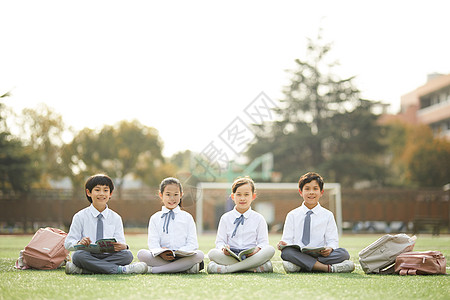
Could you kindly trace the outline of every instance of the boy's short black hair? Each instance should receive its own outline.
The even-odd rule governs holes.
[[[113,192],[114,188],[114,185],[112,179],[108,176],[104,174],[95,174],[97,175],[93,175],[88,178],[85,184],[85,193],[87,198],[90,203],[92,203],[92,198],[87,194],[86,190],[89,190],[89,192],[92,192],[93,188],[98,185],[103,186],[107,186],[110,188],[110,192]]]
[[[319,186],[321,191],[323,191],[324,181],[322,177],[317,173],[313,172],[308,172],[300,177],[299,182],[299,189],[302,190],[304,185],[311,182],[312,181],[316,180]]]

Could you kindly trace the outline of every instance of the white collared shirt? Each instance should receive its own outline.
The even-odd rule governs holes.
[[[217,235],[215,243],[217,249],[222,249],[225,245],[229,245],[230,248],[243,249],[247,249],[255,247],[261,247],[269,245],[268,232],[268,226],[263,216],[257,212],[253,211],[250,207],[244,214],[244,224],[240,224],[237,228],[235,236],[231,238],[233,232],[236,226],[234,223],[236,219],[242,215],[238,212],[235,207],[233,210],[222,215],[218,227]]]
[[[303,203],[301,206],[291,211],[287,214],[283,230],[282,240],[288,244],[294,244],[302,247],[306,246],[311,247],[330,247],[334,249],[338,248],[338,233],[336,223],[332,212],[318,205],[312,209],[311,220],[311,227],[310,242],[308,245],[304,245],[302,241],[304,221],[306,214],[309,209]]]
[[[149,249],[165,247],[174,250],[179,250],[192,251],[198,249],[197,233],[195,223],[192,215],[185,211],[181,210],[179,206],[173,209],[176,218],[170,220],[168,228],[168,233],[163,231],[165,217],[162,217],[164,213],[170,212],[164,205],[161,210],[152,215],[149,221],[148,234],[148,243]]]
[[[88,237],[91,239],[91,243],[95,243],[97,231],[97,217],[100,213],[92,204],[90,206],[83,209],[76,213],[73,217],[68,234],[65,241],[65,248],[68,249],[72,247],[80,241],[84,237]],[[101,214],[103,215],[103,238],[114,238],[121,243],[126,243],[124,233],[122,220],[119,214],[118,214],[107,207]]]

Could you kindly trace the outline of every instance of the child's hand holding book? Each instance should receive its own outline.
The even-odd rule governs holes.
[[[125,250],[127,249],[127,245],[123,243],[117,242],[116,242],[112,243],[112,244],[114,248],[115,253],[116,252],[120,251]]]
[[[257,247],[255,247],[253,251],[254,252],[248,253],[246,255],[247,258],[252,256],[261,250],[261,248]]]

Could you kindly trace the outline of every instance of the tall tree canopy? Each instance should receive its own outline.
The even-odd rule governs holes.
[[[389,174],[389,184],[397,186],[441,187],[450,182],[450,141],[443,138],[435,138],[431,129],[428,125],[416,125],[406,124],[402,122],[392,122],[387,125],[387,132],[385,140],[388,148],[388,164],[391,172]]]
[[[316,40],[308,40],[306,60],[295,59],[295,69],[289,71],[291,75],[290,84],[284,88],[280,106],[276,111],[279,116],[279,121],[255,126],[256,141],[249,149],[247,155],[252,159],[266,152],[272,152],[274,156],[274,171],[281,172],[283,181],[296,181],[303,172],[315,170],[323,174],[329,182],[338,182],[348,184],[363,181],[376,181],[382,177],[383,169],[378,162],[379,155],[383,148],[380,142],[381,131],[376,122],[377,116],[371,112],[378,103],[361,99],[359,90],[352,83],[353,77],[341,79],[331,71],[338,64],[334,62],[328,63],[327,56],[331,48],[331,43],[323,43],[320,31]]]
[[[3,121],[3,111],[5,107],[1,101],[0,104],[0,191],[11,191],[11,190],[15,192],[28,191],[31,187],[33,180],[37,173],[36,169],[32,163],[32,153],[28,147],[25,147],[19,139],[11,135],[11,134]],[[11,95],[8,93],[0,95],[0,100]]]
[[[164,165],[164,159],[162,155],[162,142],[156,129],[142,125],[137,121],[122,121],[113,126],[105,126],[99,131],[86,128],[78,133],[75,137],[72,142],[64,146],[63,152],[63,160],[66,167],[66,171],[70,176],[73,184],[75,188],[82,185],[84,179],[88,176],[98,172],[105,172],[114,179],[120,193],[125,178],[128,174],[140,179],[149,186],[158,184],[161,178],[171,172],[171,169]]]
[[[46,188],[50,187],[50,180],[56,180],[61,178],[65,175],[61,166],[61,149],[64,143],[63,136],[68,129],[64,123],[61,115],[60,115],[44,104],[40,104],[36,109],[27,108],[22,111],[22,116],[19,121],[21,130],[21,136],[25,145],[32,149],[33,155],[33,162],[41,175],[35,179],[34,186],[40,188]]]

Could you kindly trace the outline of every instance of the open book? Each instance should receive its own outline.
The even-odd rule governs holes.
[[[255,250],[255,247],[244,250],[243,250],[237,254],[233,252],[233,251],[226,247],[223,247],[223,249],[233,257],[239,261],[241,261],[247,258],[247,255],[251,253]]]
[[[175,257],[185,257],[195,255],[195,251],[174,250],[163,248],[152,248],[154,249],[150,249],[150,251],[154,257],[161,255],[163,253],[167,252],[171,252],[174,258]]]
[[[108,238],[110,239],[103,239],[97,240],[95,244],[91,244],[87,246],[83,245],[75,245],[70,249],[68,249],[72,251],[83,250],[93,253],[110,253],[115,252],[114,249],[113,243],[115,243],[117,239],[113,238]]]
[[[315,257],[319,257],[320,255],[320,251],[324,250],[326,248],[324,247],[304,247],[302,248],[298,245],[292,244],[290,245],[280,245],[280,249],[282,250],[287,247],[292,247],[297,249],[301,252],[309,255]]]

